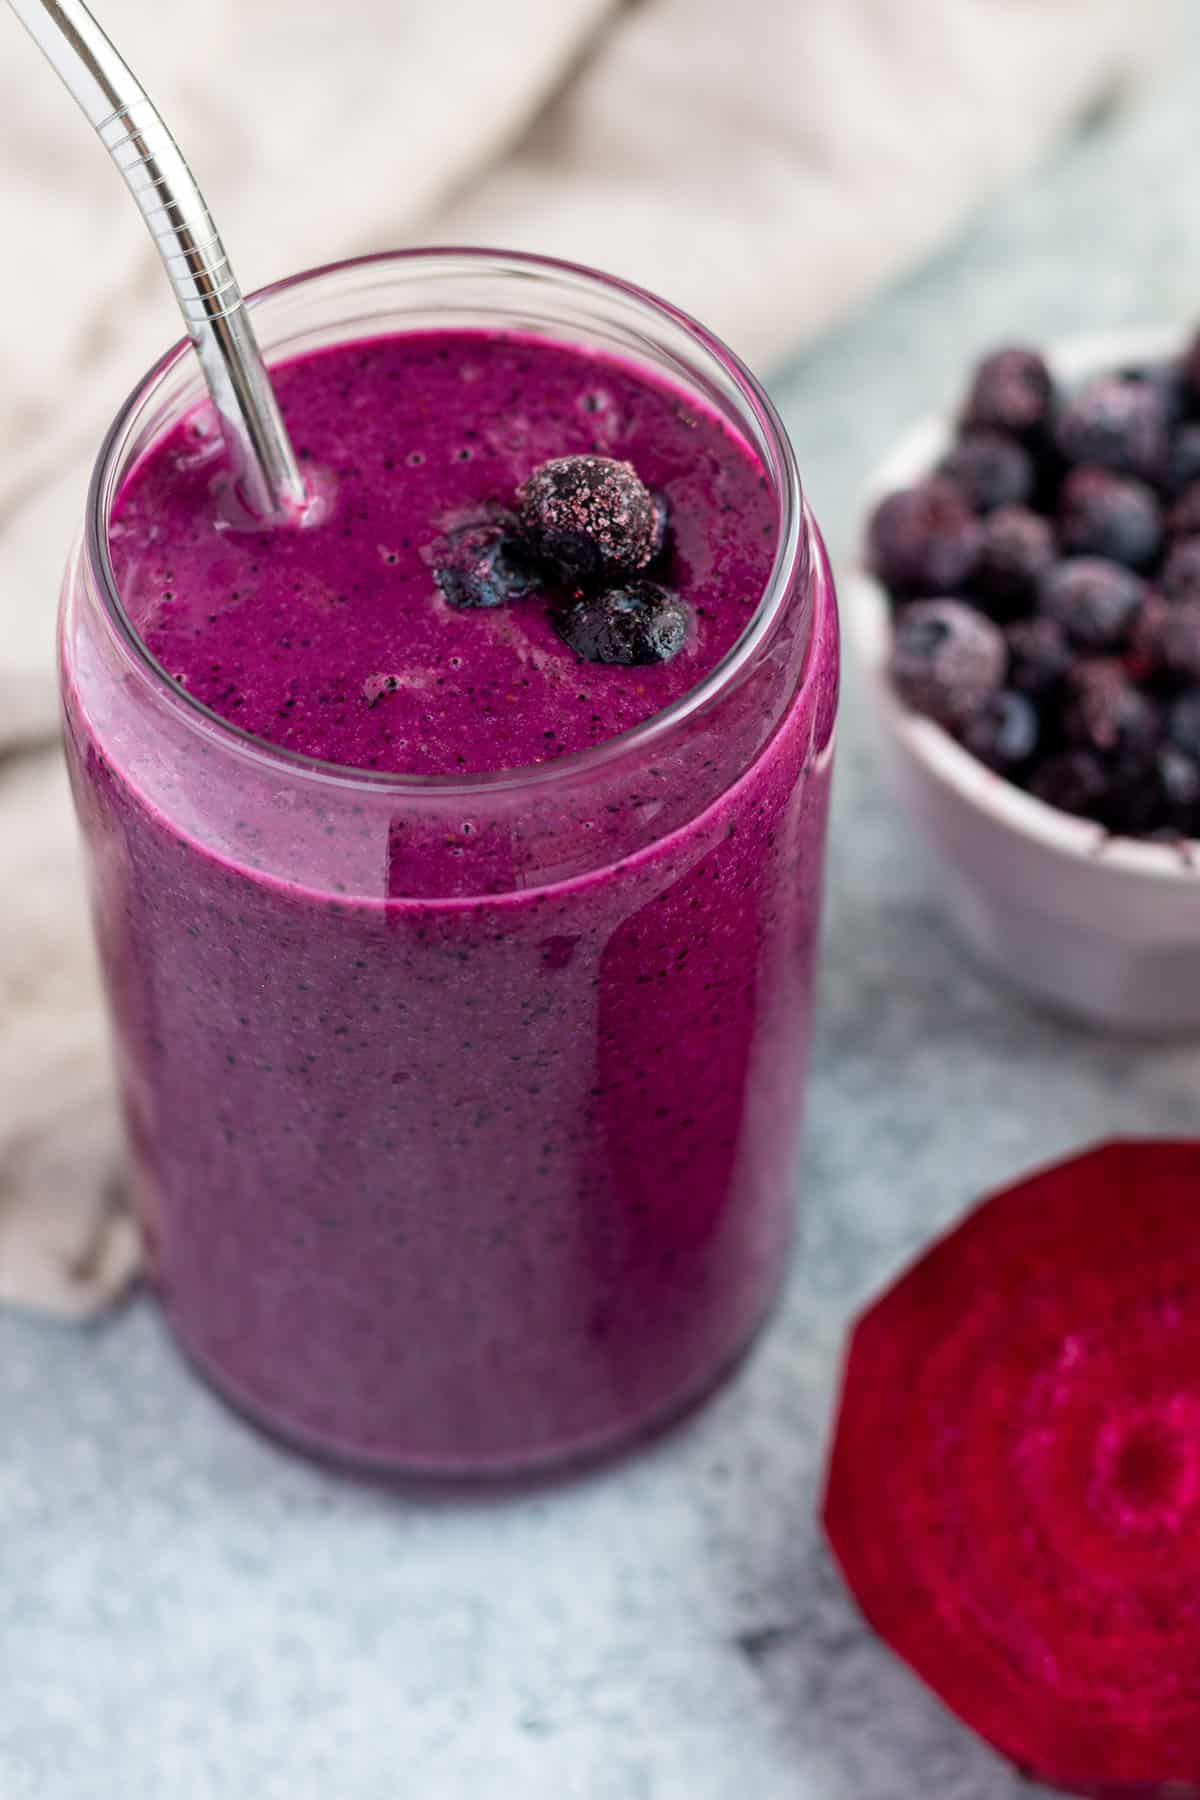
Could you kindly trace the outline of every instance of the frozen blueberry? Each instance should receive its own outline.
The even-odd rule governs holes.
[[[1060,625],[1045,616],[1011,623],[1005,633],[1009,654],[1009,686],[1036,701],[1046,700],[1057,690],[1073,661],[1073,654]]]
[[[961,586],[973,570],[978,554],[980,528],[960,487],[943,477],[932,477],[912,487],[887,495],[877,506],[867,527],[870,563],[881,581],[897,595],[946,593]]]
[[[1181,683],[1200,684],[1200,598],[1167,605],[1162,623],[1160,661],[1165,672]]]
[[[1158,832],[1171,832],[1175,837],[1192,834],[1198,822],[1200,802],[1200,762],[1168,741],[1159,745],[1149,757],[1136,755],[1116,762],[1110,769],[1109,789],[1104,806],[1104,817],[1111,830],[1143,838]]]
[[[557,606],[551,619],[560,637],[584,660],[602,664],[643,665],[665,662],[675,655],[685,641],[688,623],[688,610],[677,594],[657,583],[643,578],[603,592],[579,594]]]
[[[448,604],[457,608],[490,608],[525,597],[538,585],[526,548],[511,521],[501,519],[463,527],[443,538],[435,548],[433,569],[435,581]]]
[[[1161,740],[1162,720],[1156,704],[1130,680],[1120,660],[1099,658],[1078,662],[1068,674],[1061,726],[1066,743],[1124,762],[1148,763]]]
[[[1158,754],[1146,759],[1136,759],[1111,765],[1108,771],[1108,789],[1099,815],[1110,830],[1121,835],[1143,837],[1163,823],[1165,808]]]
[[[607,575],[633,573],[646,567],[655,553],[657,525],[654,500],[631,464],[595,455],[575,455],[550,460],[535,468],[517,492],[522,524],[541,559],[573,579],[592,581]]]
[[[951,729],[966,723],[1002,685],[1006,673],[1007,651],[1003,635],[991,621],[962,601],[951,599],[919,601],[903,609],[895,623],[890,673],[897,692],[910,707]]]
[[[1182,378],[1189,395],[1193,407],[1200,407],[1200,332],[1196,332],[1185,352],[1180,365]]]
[[[1176,495],[1200,480],[1200,421],[1185,421],[1175,431],[1171,438],[1164,486],[1170,494]]]
[[[1162,591],[1171,603],[1200,598],[1200,537],[1179,540],[1169,552],[1159,580]]]
[[[1173,502],[1166,516],[1167,534],[1173,538],[1183,538],[1200,535],[1200,480],[1185,488]]]
[[[1053,382],[1045,361],[1036,351],[1023,347],[1004,347],[987,354],[976,366],[963,411],[964,426],[1000,429],[1026,439],[1037,436],[1048,419],[1053,401]]]
[[[1122,379],[1147,385],[1157,394],[1168,422],[1173,425],[1182,419],[1188,408],[1188,393],[1181,366],[1172,360],[1120,369],[1119,374]]]
[[[1026,695],[1011,689],[1004,689],[993,695],[962,729],[961,740],[966,748],[981,761],[997,772],[1012,776],[1030,763],[1038,746],[1040,723],[1037,709]]]
[[[1058,522],[1060,543],[1067,554],[1099,556],[1141,570],[1155,559],[1162,540],[1162,520],[1157,498],[1149,486],[1133,478],[1119,476],[1106,469],[1085,465],[1073,469],[1067,476],[1060,493]]]
[[[1095,819],[1100,817],[1108,793],[1109,775],[1102,760],[1087,750],[1071,749],[1048,757],[1035,768],[1028,778],[1029,791],[1050,806],[1069,813]]]
[[[1074,557],[1052,564],[1042,576],[1038,589],[1038,610],[1058,622],[1075,645],[1086,651],[1101,651],[1119,648],[1125,643],[1143,598],[1144,584],[1134,573],[1112,562],[1093,557]]]
[[[1055,431],[1058,450],[1069,463],[1095,465],[1154,483],[1164,476],[1168,458],[1168,420],[1161,395],[1149,383],[1116,376],[1099,376],[1084,384],[1065,404],[1058,415]]]
[[[1166,718],[1166,733],[1167,741],[1196,761],[1200,763],[1200,687],[1188,691],[1174,700],[1168,708]]]
[[[1164,639],[1172,608],[1158,592],[1150,589],[1145,593],[1130,631],[1124,661],[1131,678],[1140,682],[1146,682],[1158,676],[1164,668]]]
[[[1158,751],[1155,770],[1161,794],[1164,823],[1182,833],[1193,836],[1200,822],[1200,761],[1169,742]]]
[[[955,481],[977,513],[989,513],[997,507],[1026,504],[1032,496],[1035,476],[1034,464],[1029,452],[1011,436],[996,430],[977,429],[964,432],[938,465],[937,473]]]
[[[1000,506],[982,521],[979,554],[971,584],[972,590],[983,598],[988,614],[1001,620],[1031,608],[1038,582],[1055,558],[1054,531],[1046,520],[1024,506]]]

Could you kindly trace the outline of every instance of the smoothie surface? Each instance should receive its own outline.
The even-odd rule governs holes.
[[[223,453],[202,413],[186,420],[136,466],[119,493],[109,531],[114,574],[130,619],[154,656],[202,702],[254,736],[329,762],[410,775],[467,774],[526,766],[586,748],[641,723],[695,686],[735,643],[761,597],[774,557],[779,521],[763,470],[747,445],[711,413],[631,364],[541,339],[449,330],[398,334],[333,346],[276,366],[272,378],[298,453],[328,498],[322,519],[301,529],[235,530],[216,501]],[[589,452],[628,461],[670,507],[669,557],[660,576],[684,598],[691,615],[686,643],[669,662],[616,668],[584,661],[554,632],[545,591],[493,608],[453,609],[442,596],[433,575],[439,539],[496,505],[508,506],[531,469],[549,458]]]

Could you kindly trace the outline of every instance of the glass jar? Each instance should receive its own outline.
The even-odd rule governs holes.
[[[111,1014],[132,1184],[153,1281],[180,1340],[220,1389],[263,1424],[311,1448],[395,1469],[466,1474],[534,1466],[599,1451],[663,1422],[702,1394],[746,1346],[781,1281],[793,1208],[797,1121],[809,1026],[837,680],[836,612],[827,563],[779,420],[751,375],[696,323],[637,289],[572,266],[497,252],[439,251],[380,255],[297,276],[255,297],[254,320],[269,360],[347,339],[435,326],[512,331],[615,351],[723,414],[759,457],[778,510],[772,575],[734,649],[681,700],[624,735],[559,760],[483,776],[408,778],[323,764],[251,737],[211,713],[154,661],[125,616],[107,542],[115,497],[130,469],[203,398],[194,357],[180,345],[152,370],[113,423],[98,460],[61,610],[61,661],[67,749]]]

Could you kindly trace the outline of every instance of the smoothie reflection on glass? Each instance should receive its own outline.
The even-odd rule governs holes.
[[[154,1281],[177,1334],[218,1386],[262,1423],[309,1447],[396,1469],[467,1473],[535,1466],[613,1446],[669,1418],[703,1393],[747,1344],[781,1281],[793,1204],[797,1123],[809,1024],[837,678],[836,614],[827,563],[778,420],[752,377],[701,327],[637,289],[568,265],[481,250],[371,257],[285,281],[253,305],[277,397],[316,504],[306,525],[255,525],[230,496],[221,442],[189,351],[176,349],[138,387],[104,442],[66,584],[60,633],[66,740],[111,1011],[133,1184]],[[543,465],[570,456],[632,465],[596,503],[553,513]]]

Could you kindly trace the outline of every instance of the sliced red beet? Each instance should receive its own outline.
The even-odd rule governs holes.
[[[1114,1141],[989,1198],[934,1246],[860,1318],[850,1342],[824,1507],[825,1528],[843,1573],[869,1623],[965,1723],[1033,1778],[1074,1793],[1114,1800],[1200,1796],[1200,1144]]]

